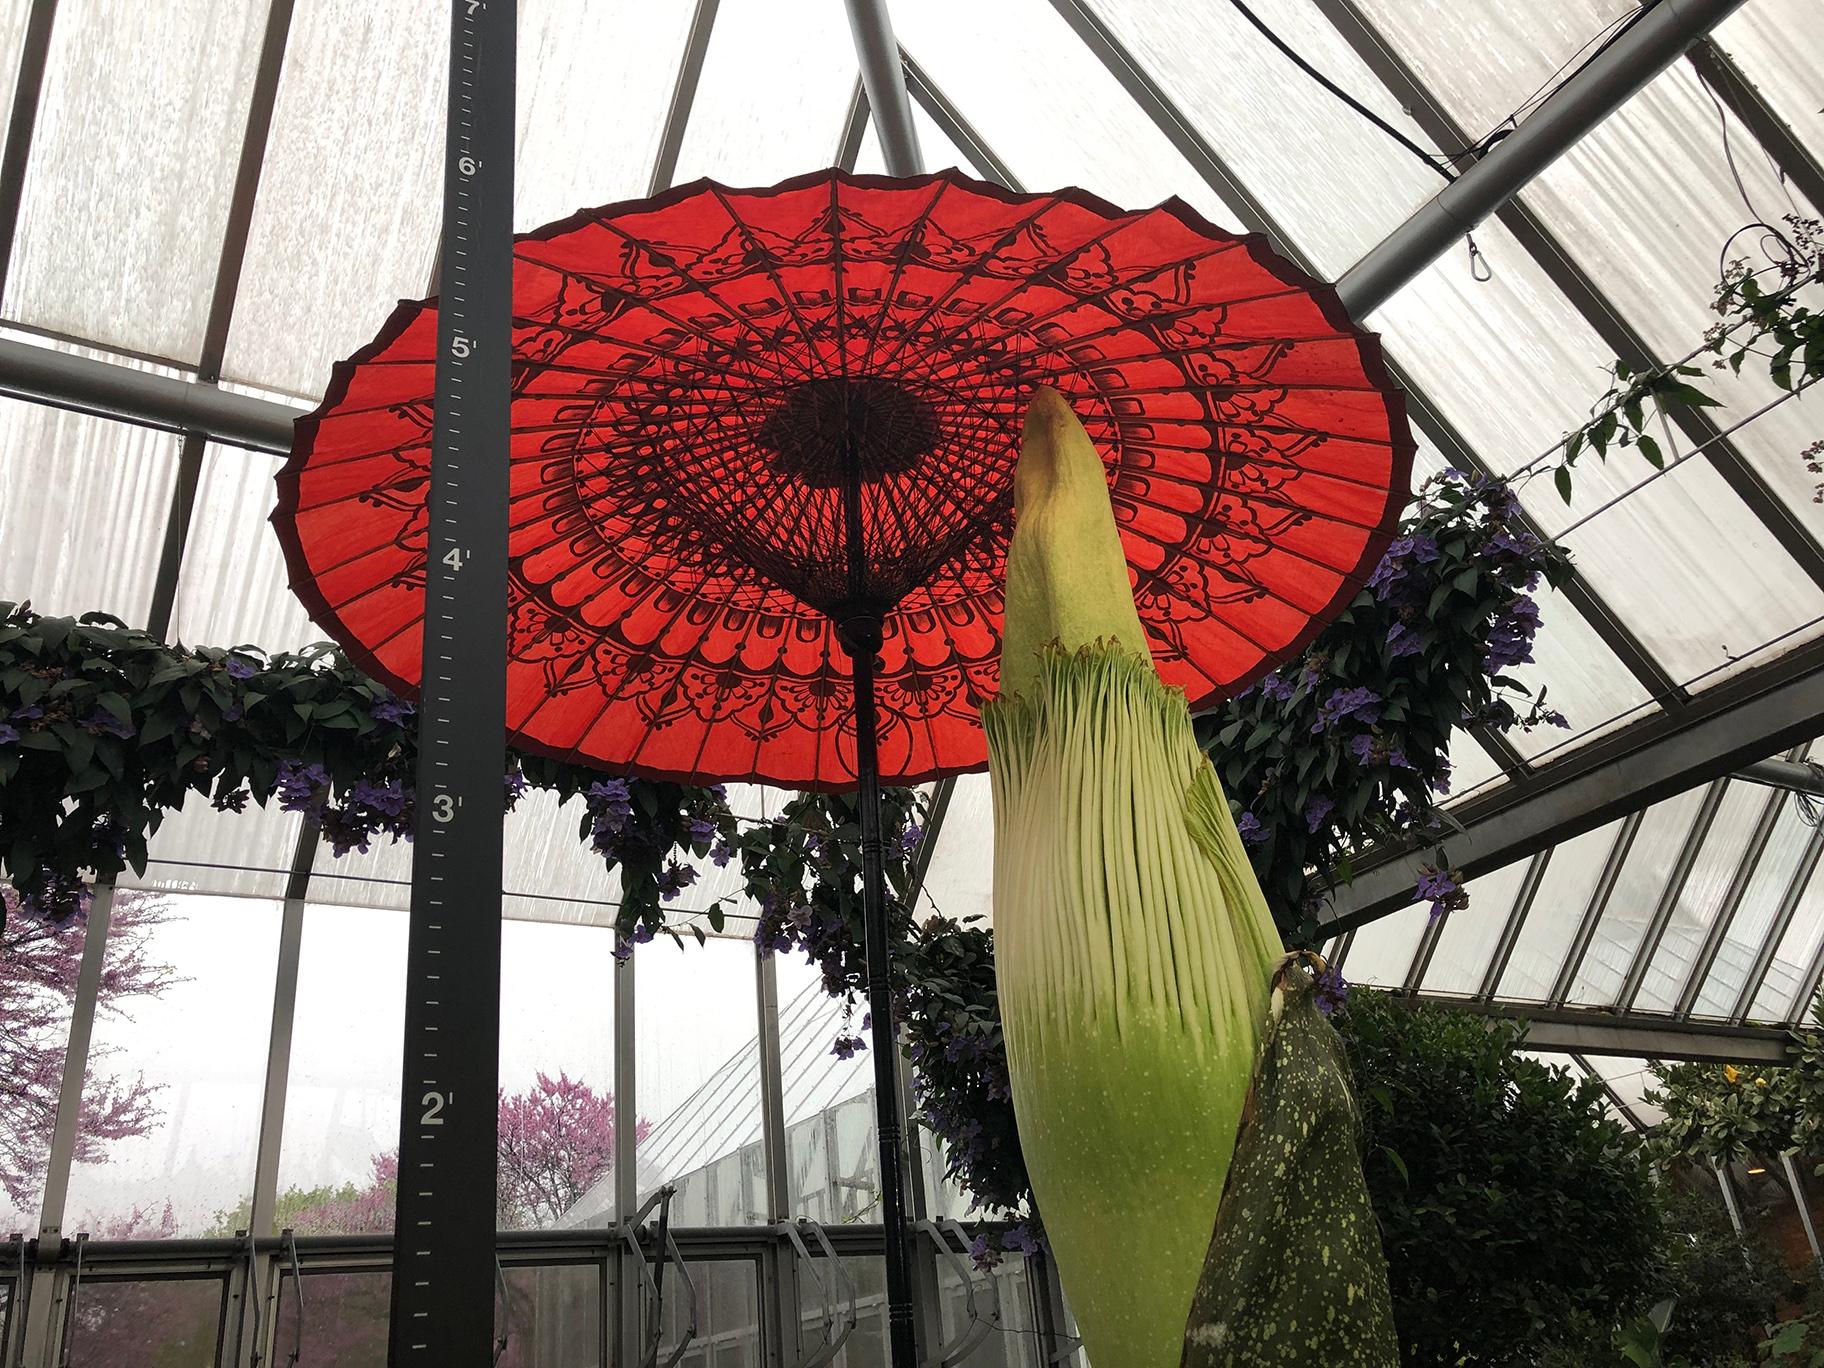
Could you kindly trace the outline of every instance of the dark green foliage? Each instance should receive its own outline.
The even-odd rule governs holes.
[[[1186,1331],[1183,1368],[1310,1368],[1314,1366],[1398,1368],[1399,1358],[1389,1300],[1387,1265],[1362,1173],[1345,1050],[1336,1032],[1319,1012],[1309,975],[1297,967],[1282,972],[1283,1011],[1271,1032],[1250,1096]]]
[[[1719,1368],[1737,1361],[1753,1362],[1755,1328],[1773,1320],[1779,1302],[1795,1290],[1776,1253],[1765,1240],[1751,1236],[1745,1243],[1737,1236],[1711,1182],[1705,1181],[1709,1191],[1697,1191],[1670,1178],[1662,1187],[1666,1229],[1663,1244],[1662,1295],[1675,1299],[1664,1339],[1664,1353],[1668,1363],[1684,1358],[1696,1368]]]
[[[1578,1341],[1580,1326],[1614,1326],[1651,1300],[1662,1226],[1647,1159],[1640,1144],[1606,1114],[1599,1085],[1520,1056],[1524,1026],[1437,1009],[1413,1009],[1386,995],[1357,991],[1336,1021],[1346,1043],[1364,1118],[1365,1171],[1389,1261],[1396,1323],[1408,1365],[1525,1364],[1550,1345]]]

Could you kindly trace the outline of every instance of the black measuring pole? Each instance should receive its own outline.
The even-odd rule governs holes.
[[[516,0],[453,0],[434,429],[428,509],[422,686],[418,709],[418,762],[389,1357],[390,1368],[490,1368],[494,1350],[497,1103],[504,771],[506,575]]]
[[[852,436],[845,443],[845,545],[850,601],[837,626],[837,638],[851,662],[863,882],[863,916],[874,1073],[888,1316],[889,1362],[893,1368],[916,1368],[917,1360],[899,1094],[898,1047],[892,1002],[890,929],[887,923],[874,661],[882,643],[882,613],[868,600],[866,553],[861,494],[862,474],[858,448]]]

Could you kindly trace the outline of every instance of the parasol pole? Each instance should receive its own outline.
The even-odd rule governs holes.
[[[851,436],[845,443],[845,551],[850,600],[836,626],[839,643],[850,658],[853,687],[863,892],[863,912],[882,1204],[890,1362],[893,1368],[917,1368],[899,1092],[898,1052],[890,980],[890,939],[886,909],[874,662],[882,640],[882,612],[866,595],[860,456]]]

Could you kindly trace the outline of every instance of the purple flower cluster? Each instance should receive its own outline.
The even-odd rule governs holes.
[[[1313,983],[1314,1002],[1321,1014],[1329,1017],[1346,1007],[1351,987],[1335,967],[1328,967],[1316,977]]]
[[[327,770],[321,763],[301,764],[294,760],[286,759],[279,764],[274,789],[283,810],[317,816],[321,815],[328,801],[330,780]]]
[[[230,678],[236,681],[244,681],[253,677],[258,672],[255,664],[245,658],[237,656],[230,656],[225,665],[225,671]]]
[[[1258,686],[1262,696],[1270,701],[1289,702],[1294,694],[1294,685],[1279,673],[1271,673],[1261,679]]]
[[[1527,594],[1519,593],[1499,611],[1491,625],[1488,645],[1485,655],[1485,664],[1488,671],[1495,672],[1532,661],[1532,645],[1540,623],[1539,609],[1535,601]]]
[[[859,1035],[851,1035],[844,1033],[835,1039],[830,1053],[839,1059],[848,1060],[858,1053],[866,1050],[866,1042]]]
[[[1376,691],[1365,686],[1334,689],[1320,706],[1319,716],[1310,729],[1313,734],[1318,734],[1344,720],[1351,719],[1370,726],[1379,721],[1384,701]]]
[[[1250,811],[1243,811],[1237,819],[1237,832],[1245,844],[1256,845],[1266,841],[1267,833],[1256,815]]]
[[[1468,895],[1463,885],[1461,871],[1424,866],[1417,881],[1415,902],[1430,900],[1430,919],[1434,920],[1451,910],[1468,906]]]
[[[1335,808],[1334,800],[1325,795],[1319,794],[1309,798],[1304,811],[1304,816],[1308,832],[1315,834]]]
[[[1386,640],[1390,656],[1395,659],[1421,654],[1432,638],[1429,633],[1415,630],[1404,622],[1396,622],[1389,630]]]
[[[1441,553],[1433,537],[1416,532],[1391,541],[1386,552],[1367,582],[1368,586],[1382,603],[1399,601],[1410,591],[1413,566],[1435,562]]]
[[[81,879],[61,874],[41,866],[31,878],[14,882],[19,896],[18,907],[22,915],[55,925],[62,925],[85,920],[93,900],[93,890]]]
[[[370,715],[374,720],[403,728],[415,714],[415,706],[409,701],[390,695],[376,702],[370,710]]]
[[[658,891],[662,900],[668,902],[675,901],[684,890],[695,883],[698,876],[695,868],[669,859],[657,879]]]
[[[516,810],[518,803],[524,795],[528,786],[525,776],[518,768],[509,768],[505,775],[504,808],[509,812]]]
[[[121,739],[130,739],[136,734],[133,726],[105,709],[95,708],[81,718],[78,725],[93,734],[106,734]]]

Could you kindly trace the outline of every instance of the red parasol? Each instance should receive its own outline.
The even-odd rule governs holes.
[[[1353,328],[1331,289],[1302,275],[1256,238],[1227,235],[1180,202],[1125,213],[1082,191],[1019,196],[951,172],[900,180],[825,171],[754,192],[699,181],[646,201],[582,212],[518,240],[515,252],[508,691],[515,746],[656,777],[763,780],[802,788],[851,788],[857,779],[850,671],[837,623],[879,621],[880,775],[894,783],[978,769],[986,762],[976,707],[995,692],[1013,468],[1024,407],[1038,384],[1063,392],[1104,454],[1139,605],[1161,674],[1202,706],[1239,689],[1299,649],[1373,568],[1406,495],[1413,442],[1375,339]],[[317,621],[369,672],[406,694],[418,684],[437,311],[435,300],[401,304],[374,342],[336,369],[323,405],[300,423],[274,514],[295,588]]]

